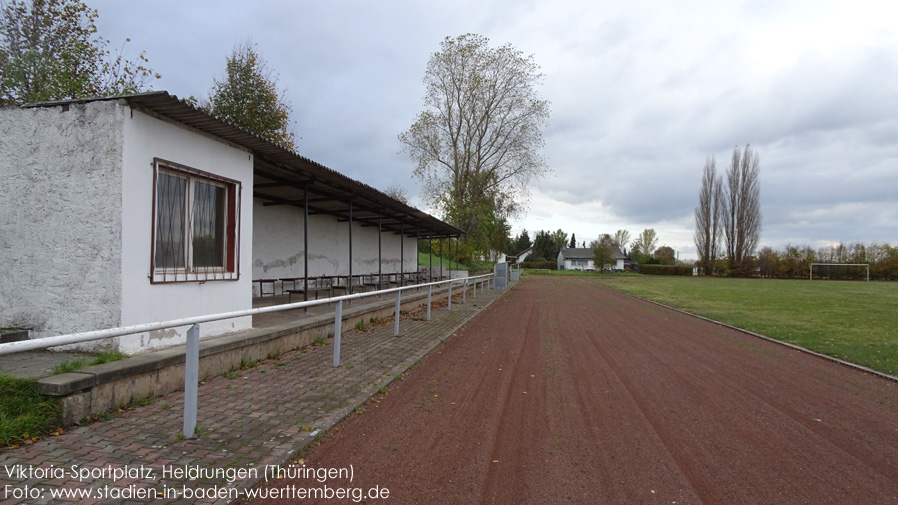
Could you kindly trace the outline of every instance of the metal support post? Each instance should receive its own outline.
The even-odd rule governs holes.
[[[431,318],[431,307],[432,289],[432,285],[428,285],[427,307],[427,315],[426,319],[429,321]]]
[[[452,309],[452,284],[451,280],[448,284],[448,310],[451,311]]]
[[[463,292],[463,294],[462,303],[466,303],[466,295],[468,283],[466,278],[464,281]]]
[[[195,324],[187,331],[187,339],[185,357],[185,389],[184,404],[183,435],[186,440],[194,436],[197,423],[197,417],[199,370],[198,372],[199,349],[199,325]]]
[[[342,300],[337,302],[335,312],[334,339],[333,367],[339,367],[340,363],[341,328],[342,322]]]
[[[401,291],[397,291],[396,294],[395,310],[394,319],[394,336],[399,336],[400,307]]]

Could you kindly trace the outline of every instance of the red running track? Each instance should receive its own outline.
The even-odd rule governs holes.
[[[531,277],[516,286],[458,332],[356,416],[340,424],[303,458],[307,468],[354,468],[354,481],[298,479],[277,481],[268,487],[348,487],[389,489],[390,497],[365,503],[540,504],[567,503],[600,504],[865,504],[898,503],[898,384],[572,278]]]

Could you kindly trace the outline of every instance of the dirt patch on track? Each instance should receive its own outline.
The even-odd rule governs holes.
[[[449,339],[384,394],[365,406],[364,412],[342,423],[304,457],[306,468],[353,468],[354,480],[287,479],[268,484],[272,488],[332,488],[389,489],[390,498],[366,503],[665,503],[669,504],[800,503],[898,503],[898,385],[891,382],[571,278],[535,277],[522,282]],[[305,499],[294,503],[335,503]]]

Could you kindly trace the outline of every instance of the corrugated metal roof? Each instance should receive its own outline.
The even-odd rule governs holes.
[[[352,202],[352,220],[361,222],[363,226],[377,226],[380,220],[383,230],[399,232],[402,228],[408,237],[420,233],[420,237],[457,236],[462,234],[461,230],[430,215],[395,199],[372,187],[300,155],[239,127],[221,120],[165,91],[143,93],[110,97],[77,99],[26,105],[23,107],[47,107],[98,101],[121,100],[140,110],[172,120],[249,150],[254,154],[254,197],[262,199],[264,205],[286,205],[303,206],[304,188],[308,188],[310,213],[331,215],[343,220],[348,220]]]

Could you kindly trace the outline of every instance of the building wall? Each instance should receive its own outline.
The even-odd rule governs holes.
[[[121,322],[119,303],[122,287],[122,190],[123,110],[112,102],[96,102],[92,104],[30,109],[0,108],[0,273],[0,327],[23,327],[32,329],[32,338],[119,326]]]
[[[559,268],[566,270],[595,270],[594,262],[592,259],[588,259],[585,266],[581,264],[574,265],[574,260],[568,258],[564,258],[563,261],[559,261]]]
[[[121,325],[131,325],[208,314],[251,309],[251,266],[253,227],[252,184],[253,164],[252,155],[244,150],[233,147],[215,138],[173,122],[164,121],[123,105],[124,112],[123,175],[122,196],[126,204],[122,212],[121,313]],[[239,279],[165,284],[151,284],[149,280],[153,224],[153,160],[157,157],[216,175],[242,182],[239,239]],[[185,342],[187,327],[119,338],[121,350],[127,353]],[[201,324],[201,336],[207,336],[251,327],[251,317]]]
[[[304,277],[304,237],[303,208],[285,205],[264,207],[260,199],[254,199],[254,222],[252,275],[253,279]],[[309,216],[309,276],[349,275],[349,222],[338,222],[336,217],[316,214]],[[363,227],[356,221],[353,225],[352,243],[353,247],[353,275],[378,273],[378,229],[374,227]],[[404,247],[404,272],[417,270],[417,247],[415,238],[405,237],[404,243],[398,234],[391,232],[384,232],[381,237],[381,267],[384,274],[400,271],[400,251]],[[258,284],[253,287],[254,293],[258,295]],[[275,288],[280,291],[280,284]]]

